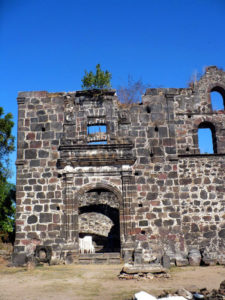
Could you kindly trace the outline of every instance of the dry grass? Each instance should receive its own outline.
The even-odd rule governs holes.
[[[164,279],[166,278],[139,281],[133,280],[119,280],[117,276],[122,268],[122,265],[75,265],[47,266],[39,267],[29,270],[26,268],[10,268],[0,265],[0,300],[34,300],[41,299],[46,300],[50,299],[59,300],[70,300],[74,299],[79,300],[93,300],[97,299],[112,300],[126,300],[131,299],[136,292],[143,290],[154,295],[159,295],[165,290],[174,291],[181,287],[192,289],[207,287],[208,289],[217,288],[222,280],[225,279],[225,268],[221,266],[203,268],[201,267],[171,268],[171,279]]]

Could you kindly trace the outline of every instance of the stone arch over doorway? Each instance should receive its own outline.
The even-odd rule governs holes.
[[[78,235],[80,239],[86,236],[92,236],[93,243],[95,248],[95,251],[100,253],[111,252],[120,252],[121,248],[121,239],[123,227],[123,217],[122,194],[118,188],[109,184],[101,183],[97,183],[95,184],[87,185],[81,188],[75,195],[78,206]]]
[[[79,196],[90,190],[95,189],[104,189],[108,190],[112,192],[116,195],[118,200],[121,206],[122,200],[122,192],[115,186],[110,184],[98,182],[99,183],[93,184],[88,184],[84,186],[78,190],[75,196],[77,198],[79,198]]]

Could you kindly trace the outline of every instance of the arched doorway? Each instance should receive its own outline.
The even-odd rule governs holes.
[[[79,194],[78,201],[78,207],[79,217],[78,215],[79,238],[82,239],[86,236],[91,236],[92,238],[94,248],[96,253],[105,253],[120,252],[121,245],[120,240],[120,199],[118,199],[118,192],[117,194],[110,188],[103,186],[98,185],[98,186],[87,189],[82,193]]]

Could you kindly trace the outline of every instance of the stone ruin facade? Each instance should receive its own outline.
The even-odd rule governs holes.
[[[81,255],[79,249],[79,239],[87,235],[92,237],[96,254],[104,256],[108,253],[119,253],[119,257],[129,262],[140,249],[143,256],[148,254],[149,260],[158,259],[165,254],[172,260],[185,259],[189,253],[198,251],[218,261],[225,256],[225,110],[212,111],[210,92],[215,91],[220,92],[225,103],[225,72],[215,67],[208,67],[204,75],[189,88],[165,88],[147,89],[141,103],[129,104],[119,103],[115,90],[101,91],[95,90],[57,93],[39,92],[19,92],[18,100],[17,186],[16,238],[13,258],[15,262],[22,262],[34,255],[40,260],[79,262]],[[198,128],[210,128],[212,133],[214,154],[200,154],[198,142]]]

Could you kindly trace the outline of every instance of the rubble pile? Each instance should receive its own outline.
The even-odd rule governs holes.
[[[203,288],[198,290],[199,291],[189,291],[183,288],[182,288],[178,290],[174,293],[172,294],[166,291],[165,291],[157,298],[152,295],[147,293],[143,291],[136,293],[133,298],[135,300],[186,300],[184,299],[191,300],[224,300],[225,298],[225,280],[220,283],[220,286],[218,290],[214,289],[211,291],[207,290],[207,288]]]
[[[165,272],[155,273],[145,273],[139,272],[141,273],[130,274],[124,273],[120,273],[118,276],[119,279],[123,279],[128,280],[133,279],[138,280],[142,280],[158,278],[170,278],[171,276],[171,275]]]
[[[181,296],[189,300],[194,299],[198,300],[202,299],[207,300],[224,300],[225,298],[225,280],[221,282],[220,285],[219,289],[214,289],[210,291],[206,288],[203,288],[196,291],[189,291],[183,288],[178,290],[172,295],[166,292],[166,291],[158,297],[161,299],[164,298],[168,298],[168,300],[172,296]]]

